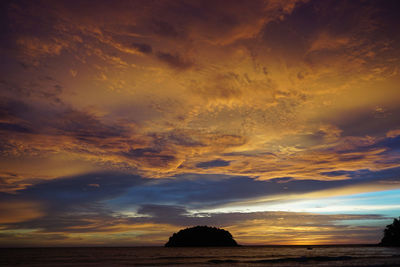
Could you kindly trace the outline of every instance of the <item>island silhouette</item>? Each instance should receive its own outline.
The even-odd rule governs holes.
[[[384,235],[381,241],[380,245],[385,246],[400,246],[400,216],[399,219],[394,219],[392,224],[387,225],[384,231]]]
[[[170,237],[168,242],[165,245],[165,247],[195,247],[216,246],[220,247],[223,246],[230,247],[235,246],[239,246],[230,233],[226,230],[214,227],[204,226],[197,226],[188,228],[181,230],[177,233],[175,233]]]

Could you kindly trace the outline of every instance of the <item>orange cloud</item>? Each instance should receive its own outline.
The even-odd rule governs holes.
[[[3,224],[15,223],[27,221],[34,219],[39,218],[45,214],[42,210],[43,210],[41,206],[37,203],[30,202],[14,201],[9,201],[0,203],[0,214],[3,214],[0,217],[0,223]]]

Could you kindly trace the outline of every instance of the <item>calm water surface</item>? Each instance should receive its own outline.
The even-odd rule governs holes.
[[[400,266],[400,248],[390,248],[367,246],[315,246],[311,247],[297,246],[270,246],[248,247],[247,246],[231,248],[175,248],[153,247],[111,248],[6,248],[0,249],[0,266],[158,266],[162,265],[177,266]]]

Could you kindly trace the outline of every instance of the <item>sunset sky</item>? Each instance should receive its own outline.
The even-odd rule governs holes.
[[[217,226],[229,230],[239,244],[308,244],[375,243],[380,241],[384,227],[400,214],[400,0],[310,0],[240,0],[42,1],[17,1],[0,2],[0,246],[114,246],[163,245],[171,234],[182,228],[197,225]]]

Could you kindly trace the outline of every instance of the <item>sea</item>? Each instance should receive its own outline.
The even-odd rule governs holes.
[[[0,266],[94,266],[98,267],[105,266],[400,266],[400,248],[390,247],[368,246],[257,246],[223,247],[177,248],[153,247],[102,247],[30,248],[0,248]]]

